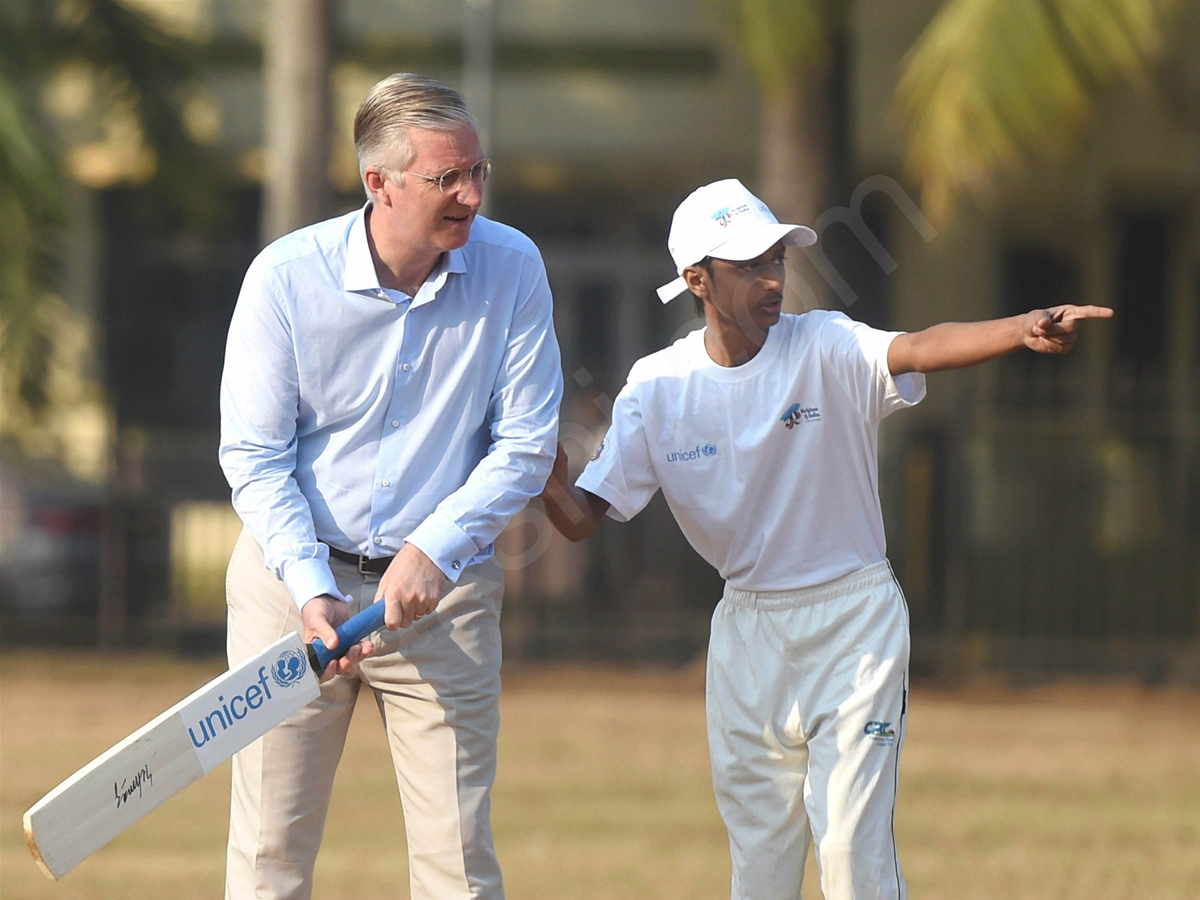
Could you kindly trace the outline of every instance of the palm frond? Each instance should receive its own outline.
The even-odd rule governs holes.
[[[737,18],[744,50],[764,90],[769,93],[781,90],[806,68],[821,63],[830,53],[830,38],[841,24],[844,4],[835,0],[738,0]]]
[[[58,175],[50,152],[29,105],[27,96],[17,87],[16,76],[29,61],[7,17],[0,25],[0,363],[7,369],[5,382],[14,392],[13,398],[36,410],[44,405],[46,398],[42,382],[47,360],[47,336],[37,310],[45,289],[52,281],[53,260],[57,247],[57,230],[64,218]]]
[[[986,192],[998,174],[1011,169],[1028,156],[1064,147],[1086,121],[1096,89],[1141,74],[1160,47],[1163,21],[1173,0],[948,0],[905,58],[896,96],[907,127],[906,170],[921,183],[925,209],[936,218],[946,218],[963,192]]]
[[[147,144],[156,150],[157,164],[154,180],[175,203],[183,207],[189,220],[210,221],[217,211],[214,205],[219,194],[211,188],[222,176],[221,163],[210,150],[190,139],[181,113],[186,87],[199,67],[194,46],[161,30],[148,16],[114,0],[86,0],[77,4],[79,15],[68,22],[47,14],[38,24],[38,35],[50,65],[81,61],[92,67],[102,88],[100,97],[110,111],[131,109],[140,124]]]
[[[38,114],[37,95],[46,78],[64,64],[83,61],[97,74],[101,112],[133,109],[148,144],[157,151],[158,166],[154,179],[161,192],[193,222],[210,221],[219,212],[221,165],[213,153],[190,140],[181,118],[182,90],[196,69],[189,45],[160,31],[149,18],[114,0],[79,0],[69,3],[0,3],[0,365],[4,365],[5,402],[20,402],[34,412],[47,401],[44,380],[54,318],[46,313],[56,281],[59,229],[64,223],[63,173],[59,171],[46,123]]]

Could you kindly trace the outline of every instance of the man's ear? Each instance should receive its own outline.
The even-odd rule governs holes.
[[[708,273],[700,265],[690,265],[685,268],[681,274],[686,284],[689,291],[695,295],[706,298],[709,291]]]
[[[381,169],[370,167],[364,171],[364,182],[375,204],[391,205],[391,200],[384,189],[386,178]]]

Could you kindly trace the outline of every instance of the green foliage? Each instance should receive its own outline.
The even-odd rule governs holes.
[[[105,112],[131,106],[139,121],[147,143],[156,150],[157,164],[153,185],[178,203],[190,219],[209,220],[216,214],[211,183],[221,177],[220,165],[210,152],[190,139],[181,114],[186,88],[199,68],[194,45],[163,32],[152,20],[114,0],[61,0],[30,17],[31,38],[40,49],[45,74],[64,64],[83,63],[95,69]]]
[[[738,0],[739,29],[744,49],[764,89],[768,93],[778,91],[800,76],[805,69],[823,62],[829,54],[831,38],[843,24],[845,4],[842,0]]]
[[[10,0],[0,7],[0,325],[0,363],[6,370],[6,392],[35,412],[47,402],[44,380],[54,318],[47,314],[48,298],[55,285],[55,263],[62,251],[58,234],[66,219],[65,178],[53,154],[54,136],[36,103],[46,80],[64,65],[84,63],[99,86],[96,116],[122,109],[131,109],[158,161],[151,186],[175,203],[189,220],[203,222],[216,216],[219,193],[211,188],[222,176],[218,159],[188,138],[180,113],[184,87],[195,72],[190,45],[160,31],[151,20],[113,0]]]
[[[26,49],[8,14],[0,17],[0,324],[0,361],[8,370],[17,396],[31,408],[40,408],[46,401],[43,385],[46,361],[47,339],[38,317],[38,298],[51,277],[55,227],[61,222],[63,212],[56,169],[27,102],[27,97],[18,89],[17,74],[28,65]]]
[[[921,184],[926,212],[944,219],[962,192],[987,190],[996,174],[1013,168],[1027,157],[1064,147],[1087,119],[1096,90],[1119,80],[1138,76],[1159,47],[1162,25],[1170,0],[948,0],[905,58],[897,96],[907,123],[907,169]]]

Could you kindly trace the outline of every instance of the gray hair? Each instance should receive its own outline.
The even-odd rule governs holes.
[[[475,126],[462,94],[436,79],[412,73],[396,73],[375,84],[358,109],[354,122],[354,138],[360,173],[365,185],[365,171],[370,165],[402,170],[410,164],[416,153],[408,134],[414,130],[453,131],[466,125]]]

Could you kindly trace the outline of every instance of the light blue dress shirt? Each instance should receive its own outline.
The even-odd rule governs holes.
[[[323,593],[341,597],[328,564],[328,546],[370,557],[394,556],[406,541],[421,549],[454,582],[465,568],[492,555],[494,538],[543,486],[554,460],[562,385],[560,355],[553,329],[551,296],[541,256],[529,238],[508,227],[477,216],[465,247],[447,252],[414,297],[380,287],[366,238],[366,208],[289,234],[266,247],[249,267],[230,326],[221,390],[221,464],[232,490],[234,508],[264,552],[267,566],[283,579],[298,606]]]

